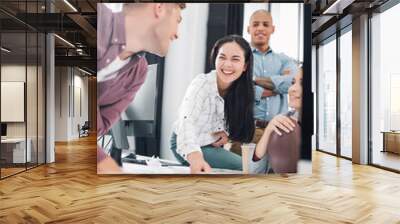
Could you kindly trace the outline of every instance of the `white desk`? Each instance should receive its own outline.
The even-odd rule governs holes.
[[[160,159],[160,161],[162,161],[178,165],[176,166],[165,166],[149,165],[145,165],[130,163],[123,163],[122,172],[124,174],[190,174],[190,168],[186,166],[177,166],[180,164],[175,161],[166,160]],[[212,169],[212,172],[209,174],[243,174],[243,172],[242,171],[223,169]],[[137,159],[142,160],[147,160],[152,158],[144,156],[143,156],[137,155]]]
[[[25,138],[7,138],[5,139],[1,139],[2,148],[3,147],[13,147],[12,150],[13,151],[12,156],[13,157],[12,162],[15,163],[25,163],[25,159],[27,158],[27,162],[31,162],[31,148],[32,142],[30,138],[27,138],[27,140],[25,143]],[[27,147],[25,152],[25,145],[27,141]]]

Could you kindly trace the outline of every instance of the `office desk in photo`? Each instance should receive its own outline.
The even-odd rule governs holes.
[[[5,163],[15,163],[13,164],[20,163],[31,162],[31,145],[32,143],[30,138],[24,139],[26,138],[8,138],[4,139],[1,139],[1,159],[5,161]],[[25,152],[25,145],[27,145],[26,150]]]
[[[160,166],[156,166],[146,165],[131,163],[123,163],[122,172],[124,174],[190,174],[190,168],[186,166],[183,166],[178,163],[174,161],[165,160],[159,159],[162,161],[167,162],[171,164],[175,163],[177,165]],[[308,175],[312,173],[312,166],[311,161],[300,160],[298,164],[298,170],[297,174],[303,174]],[[211,174],[218,174],[222,175],[231,174],[240,174],[261,175],[265,174],[252,174],[244,171],[224,169],[212,168]],[[149,157],[141,156],[137,156],[137,159],[141,160],[152,159]]]
[[[190,168],[186,166],[183,166],[179,163],[175,161],[162,159],[157,159],[145,156],[136,155],[138,160],[144,160],[148,161],[148,165],[137,164],[133,163],[123,163],[123,167],[122,169],[124,174],[190,174]],[[217,169],[213,168],[211,174],[242,174],[242,171],[233,170],[225,169]],[[158,161],[170,164],[166,165],[160,166],[162,165],[156,161]]]

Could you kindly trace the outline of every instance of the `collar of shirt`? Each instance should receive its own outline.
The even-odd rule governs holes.
[[[212,70],[207,77],[210,85],[210,89],[212,94],[216,96],[214,97],[221,99],[223,102],[223,98],[224,97],[220,96],[218,89],[217,76],[217,74],[215,70]]]
[[[116,76],[117,72],[127,64],[128,64],[131,58],[131,57],[128,58],[124,60],[122,60],[118,57],[116,57],[116,59],[104,68],[97,72],[97,81],[100,82],[110,79]]]
[[[260,51],[256,48],[252,46],[251,47],[253,53],[262,54],[266,55],[273,52],[271,48],[272,47],[268,47],[268,50],[264,53]]]

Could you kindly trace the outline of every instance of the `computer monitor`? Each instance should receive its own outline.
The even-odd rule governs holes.
[[[1,123],[1,135],[2,137],[5,136],[3,137],[7,136],[7,124],[5,123]]]

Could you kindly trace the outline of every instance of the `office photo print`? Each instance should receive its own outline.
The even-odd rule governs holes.
[[[311,137],[313,130],[313,101],[311,93],[311,37],[304,34],[311,33],[311,13],[308,5],[299,3],[97,3],[97,174],[231,174],[264,175],[299,173],[311,174]]]

